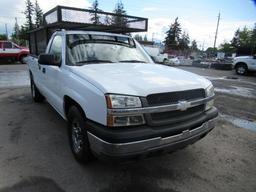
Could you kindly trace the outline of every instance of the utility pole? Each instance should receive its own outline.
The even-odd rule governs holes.
[[[214,49],[215,51],[217,37],[219,24],[220,17],[220,13],[219,11],[218,17],[217,26],[215,35],[214,44]]]
[[[8,41],[8,35],[7,24],[5,22],[5,25],[6,37]]]

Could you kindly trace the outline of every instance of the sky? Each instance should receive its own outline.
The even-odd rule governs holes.
[[[253,27],[256,22],[256,0],[149,0],[145,1],[139,0],[122,0],[125,9],[128,15],[132,15],[141,17],[145,17],[149,19],[149,26],[147,34],[148,39],[152,39],[158,41],[164,40],[166,32],[177,16],[178,17],[183,31],[186,31],[189,35],[191,40],[195,39],[201,49],[214,46],[213,45],[217,22],[217,18],[219,11],[221,16],[217,41],[217,46],[218,46],[225,41],[230,41],[232,38],[236,29],[245,27]],[[5,23],[7,23],[8,34],[12,34],[13,29],[16,16],[20,26],[24,21],[24,16],[23,12],[25,7],[25,0],[0,0],[0,33],[5,33]],[[62,5],[83,8],[89,8],[94,0],[38,0],[40,6],[43,10],[45,12],[57,5]],[[112,12],[118,0],[99,0],[99,8],[103,10],[103,11]]]

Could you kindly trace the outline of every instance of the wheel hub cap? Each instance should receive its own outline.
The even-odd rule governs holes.
[[[82,147],[82,130],[80,125],[78,121],[73,121],[72,126],[72,140],[73,148],[75,152],[75,153],[79,153],[81,151]]]

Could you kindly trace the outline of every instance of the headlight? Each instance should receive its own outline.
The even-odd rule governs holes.
[[[205,93],[206,91],[206,97],[209,97],[214,96],[214,89],[213,85],[210,85],[210,86],[206,88]],[[214,100],[213,99],[209,101],[208,101],[205,106],[205,110],[208,110],[212,108],[214,104]]]
[[[213,85],[211,85],[207,87],[205,91],[206,91],[206,97],[209,97],[214,96],[214,89]]]
[[[139,97],[131,96],[118,95],[110,94],[111,95],[106,95],[107,104],[108,108],[137,108],[142,106],[141,103],[140,99]]]
[[[137,108],[142,107],[141,101],[139,97],[131,96],[120,95],[108,94],[110,95],[106,95],[106,97],[107,105],[108,109],[118,109],[133,108]],[[126,115],[120,116],[116,115],[108,114],[107,120],[107,124],[109,127],[126,126],[140,125],[145,124],[145,122],[143,114],[130,115]]]

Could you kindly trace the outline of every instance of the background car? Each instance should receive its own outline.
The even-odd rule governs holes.
[[[10,41],[0,41],[0,59],[11,59],[15,61],[21,61],[19,62],[24,63],[23,59],[28,55],[29,55],[29,49],[25,47],[20,46]]]

